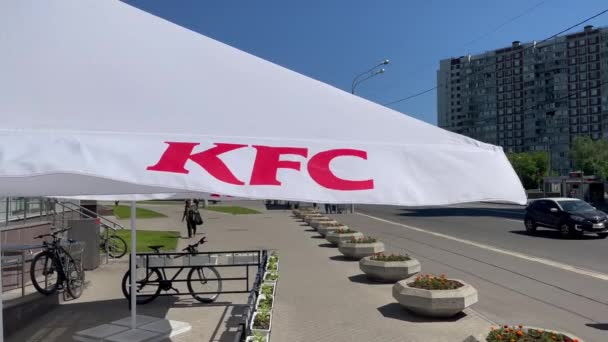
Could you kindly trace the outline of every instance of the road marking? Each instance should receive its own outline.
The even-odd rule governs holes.
[[[441,233],[434,232],[404,224],[357,212],[356,214],[382,222],[400,226],[415,231],[455,241],[490,251],[534,262],[579,274],[584,275],[598,279],[608,281],[608,275],[600,272],[589,270],[575,266],[543,258],[533,256],[500,248],[484,244],[469,240],[459,238]]]

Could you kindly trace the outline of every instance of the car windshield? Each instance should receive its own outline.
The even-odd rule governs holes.
[[[562,207],[564,211],[570,212],[577,211],[585,211],[594,210],[592,206],[585,202],[580,200],[570,200],[566,201],[557,201],[558,204]]]

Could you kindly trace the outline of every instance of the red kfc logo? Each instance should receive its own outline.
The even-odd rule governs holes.
[[[302,157],[303,161],[307,161],[306,167],[311,178],[319,185],[329,189],[346,191],[363,190],[369,190],[374,188],[373,179],[361,180],[351,180],[340,178],[333,173],[329,166],[334,159],[342,157],[354,157],[367,160],[367,152],[354,149],[335,149],[319,152],[308,159],[308,149],[299,147],[280,147],[253,145],[256,155],[248,185],[271,185],[280,186],[281,182],[277,181],[277,170],[282,169],[290,169],[296,171],[300,171],[302,167],[302,162],[281,160],[282,155],[293,155]],[[222,154],[248,147],[248,145],[223,143],[215,143],[215,146],[204,151],[194,153],[194,149],[200,143],[176,142],[165,142],[169,145],[158,162],[154,165],[147,167],[147,170],[163,172],[187,174],[191,172],[184,167],[188,159],[194,162],[219,181],[234,185],[245,185],[246,183],[235,176],[227,165],[218,157]]]

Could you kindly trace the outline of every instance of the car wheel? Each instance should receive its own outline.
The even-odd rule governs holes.
[[[526,232],[529,234],[535,234],[536,232],[537,226],[535,222],[530,218],[526,218],[524,221]]]
[[[563,238],[572,238],[576,237],[580,235],[574,228],[574,227],[569,226],[567,223],[562,223],[559,230]]]
[[[608,237],[608,233],[599,233],[597,234],[599,238],[604,239]]]

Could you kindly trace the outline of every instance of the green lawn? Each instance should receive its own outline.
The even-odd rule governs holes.
[[[136,208],[136,219],[153,218],[165,217],[167,216],[152,210],[141,208]],[[113,211],[115,216],[121,219],[126,219],[131,217],[131,210],[130,206],[124,206],[120,205],[118,206],[114,206]]]
[[[142,201],[137,203],[139,203],[153,205],[184,205],[184,201],[170,200],[151,200],[147,201]]]
[[[151,252],[153,251],[146,246],[153,245],[165,245],[161,250],[170,251],[175,251],[179,237],[179,232],[169,231],[155,231],[137,230],[137,239],[136,244],[137,248],[136,252]],[[125,239],[127,243],[129,251],[131,250],[131,233],[129,229],[116,230],[116,234]]]
[[[254,214],[258,214],[261,213],[255,210],[243,207],[235,206],[211,206],[206,209],[208,210],[231,214],[235,215]]]

